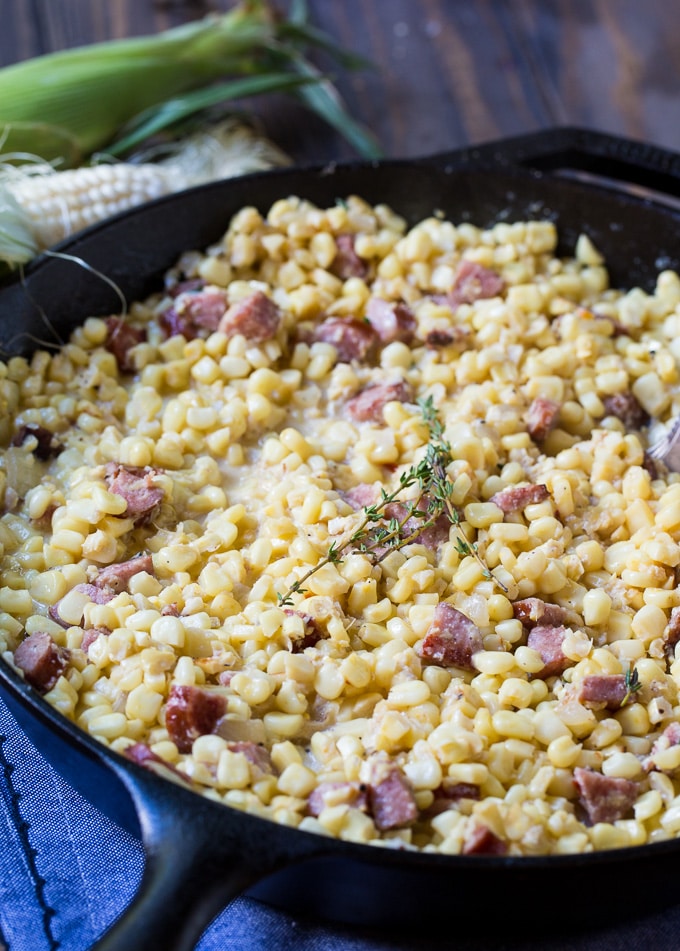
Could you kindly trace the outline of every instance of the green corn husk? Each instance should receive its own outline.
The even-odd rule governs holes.
[[[302,73],[299,63],[307,46],[334,49],[327,37],[299,22],[287,21],[275,13],[268,0],[244,0],[227,14],[212,16],[155,35],[99,43],[37,57],[0,69],[0,145],[5,153],[30,153],[48,161],[58,161],[63,169],[83,164],[96,152],[114,147],[117,137],[125,137],[140,114],[148,120],[150,111],[195,90],[207,89],[218,80],[282,74],[280,88],[274,80],[270,88],[290,89]],[[380,153],[374,138],[345,114],[353,143],[363,155],[374,157]],[[337,59],[350,55],[336,50]],[[314,72],[307,72],[307,81],[315,79]],[[164,127],[163,118],[153,128]],[[320,111],[318,102],[310,107]],[[172,120],[171,109],[165,125]]]

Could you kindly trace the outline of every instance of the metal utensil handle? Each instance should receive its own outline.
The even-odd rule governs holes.
[[[521,167],[551,172],[559,170],[578,171],[646,189],[659,195],[680,199],[680,154],[657,146],[605,133],[574,127],[557,127],[436,155],[433,159],[437,165],[456,167],[482,166]]]

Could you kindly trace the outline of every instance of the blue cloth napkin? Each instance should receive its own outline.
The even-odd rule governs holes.
[[[73,790],[48,764],[24,735],[0,698],[0,951],[4,946],[10,951],[87,951],[134,895],[140,880],[144,859],[141,843],[121,829]],[[568,935],[563,924],[568,912],[556,896],[554,933],[532,934],[530,917],[522,914],[508,932],[507,939],[490,941],[483,935],[483,916],[471,918],[477,938],[463,938],[464,922],[453,912],[451,933],[446,938],[429,934],[422,941],[375,934],[368,936],[360,929],[301,920],[243,896],[226,909],[203,934],[196,951],[385,951],[428,951],[455,946],[456,951],[639,951],[678,951],[680,947],[680,906],[652,916],[584,935]],[[645,888],[643,882],[621,881],[622,909],[627,889]],[[426,928],[427,909],[422,917]]]

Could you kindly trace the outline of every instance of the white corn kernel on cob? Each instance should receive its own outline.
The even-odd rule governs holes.
[[[7,186],[15,200],[25,213],[28,226],[39,249],[44,249],[56,244],[64,238],[90,225],[134,206],[187,186],[189,182],[181,175],[161,166],[150,164],[136,165],[128,163],[115,163],[84,168],[40,176],[31,176]]]
[[[158,161],[106,163],[60,172],[45,164],[17,166],[7,164],[0,175],[0,260],[12,266],[25,263],[37,254],[90,225],[149,200],[205,182],[286,164],[289,160],[275,145],[248,127],[234,120],[226,120],[216,128],[193,135],[176,147],[169,156]]]

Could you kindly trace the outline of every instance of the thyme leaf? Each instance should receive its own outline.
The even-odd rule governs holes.
[[[620,706],[623,707],[632,699],[633,695],[639,691],[642,687],[637,669],[634,667],[629,667],[625,675],[625,682],[626,692]]]
[[[283,594],[277,594],[279,606],[293,605],[293,595],[304,593],[303,584],[326,564],[340,564],[347,549],[356,549],[371,556],[374,564],[378,564],[389,554],[411,543],[444,514],[456,531],[455,549],[463,557],[473,556],[480,564],[485,578],[492,580],[507,594],[507,588],[489,569],[478,552],[477,545],[469,541],[460,526],[460,515],[452,500],[454,488],[446,470],[452,461],[451,447],[444,437],[444,430],[432,397],[428,396],[417,401],[424,422],[428,428],[430,436],[423,459],[400,474],[397,487],[391,492],[381,487],[379,502],[363,508],[360,522],[343,541],[334,541],[319,562],[311,567]],[[387,507],[397,501],[405,513],[401,518],[387,512]],[[419,495],[414,499],[400,499],[404,491],[416,485]]]

